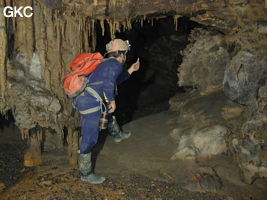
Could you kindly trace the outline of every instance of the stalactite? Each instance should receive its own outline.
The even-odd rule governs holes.
[[[33,33],[34,35],[33,24],[33,16],[32,18],[20,17],[16,17],[15,20],[16,32],[15,37],[16,43],[15,49],[17,49],[19,54],[23,55],[28,60],[26,60],[28,64],[30,63],[33,55],[34,48]],[[26,5],[32,6],[32,0],[24,0],[20,1],[15,1],[15,6],[20,7],[22,7]]]
[[[43,130],[42,129],[38,129],[36,132],[36,138],[38,143],[42,143],[41,142],[43,138]]]
[[[123,33],[126,29],[126,22],[124,20],[121,25],[122,27],[122,28]]]
[[[116,0],[109,0],[109,7],[116,7]]]
[[[113,28],[113,23],[110,19],[109,23],[109,27],[110,31],[111,39],[115,39],[113,37],[113,31],[114,33]]]
[[[120,22],[119,21],[115,21],[114,26],[114,30],[115,30],[114,34],[115,38],[116,36],[115,37],[116,32],[120,32]]]
[[[50,88],[50,77],[48,73],[47,66],[47,49],[48,47],[46,37],[47,39],[47,34],[46,25],[47,23],[45,19],[45,13],[47,12],[47,8],[42,6],[37,0],[35,3],[35,13],[34,17],[35,35],[36,47],[38,50],[39,54],[40,62],[42,66],[42,72],[46,88]]]
[[[98,4],[98,0],[94,0],[94,6],[97,6]]]
[[[58,19],[56,25],[57,41],[57,49],[59,53],[58,58],[58,62],[60,66],[59,65],[59,70],[58,83],[61,83],[61,78],[63,75],[63,69],[62,65],[63,67],[62,54],[62,38],[61,31],[62,33],[61,28],[62,28],[61,24],[61,21],[59,20]],[[59,88],[58,88],[59,89],[58,91],[60,96],[63,96],[64,95],[63,91]]]
[[[114,25],[113,21],[110,21],[109,23],[110,31],[111,39],[114,39],[115,38],[114,34],[115,36],[114,31],[114,27],[113,23]]]
[[[4,95],[6,87],[6,81],[7,77],[6,72],[6,67],[7,59],[6,61],[7,55],[7,34],[7,29],[6,20],[4,16],[3,15],[3,9],[4,5],[2,3],[2,5],[0,4],[0,41],[0,47],[1,45],[0,52],[0,82],[1,96],[4,97]]]
[[[150,23],[152,27],[154,24],[154,19],[153,18],[149,18],[148,21],[149,25]]]
[[[127,29],[130,30],[132,29],[132,26],[131,19],[127,19]]]
[[[102,31],[102,36],[104,36],[105,32],[105,22],[104,24],[105,20],[104,18],[102,19],[100,19],[100,23]]]
[[[85,47],[85,51],[88,52],[90,51],[89,41],[90,31],[90,27],[88,23],[88,19],[86,19],[84,23],[85,23],[85,27],[84,38]]]
[[[21,136],[23,140],[25,140],[29,138],[29,130],[27,129],[22,129],[24,128],[20,129]]]
[[[91,20],[91,46],[93,51],[95,51],[96,45],[96,36],[97,38],[96,34],[95,25],[95,20]]]
[[[175,30],[178,31],[178,19],[182,16],[178,15],[174,15],[173,17],[175,26]]]
[[[91,27],[88,27],[88,23],[86,18],[84,21],[84,29],[85,27],[84,32],[84,43],[85,47],[84,45],[85,49],[85,52],[89,52],[89,39],[88,41],[89,33],[89,29],[87,29]]]
[[[34,39],[34,30],[33,21],[33,17],[29,18],[24,18],[25,20],[25,25],[27,30],[26,31],[25,35],[26,43],[26,47],[27,57],[28,63],[31,62],[33,55],[35,42]],[[32,0],[25,0],[25,5],[34,6],[31,4],[33,4]]]
[[[83,17],[79,17],[81,18],[78,18],[78,20],[79,24],[78,22],[79,37],[77,38],[79,42],[79,49],[78,47],[79,53],[83,52],[83,48],[84,44],[82,43],[84,43],[83,38],[84,27],[83,26]]]
[[[51,9],[47,8],[45,8],[45,15],[46,33],[46,41],[45,39],[46,45],[46,51],[47,49],[46,59],[47,63],[45,67],[45,80],[48,85],[47,84],[48,88],[47,89],[51,90],[53,85],[53,80],[52,80],[54,73],[53,74],[54,68],[54,66],[50,64],[52,63],[50,61],[55,58],[49,58],[53,56],[53,55],[50,50],[54,50],[54,47],[52,47],[52,42],[50,41],[54,41],[55,37],[54,36],[55,31],[54,18],[53,12]]]

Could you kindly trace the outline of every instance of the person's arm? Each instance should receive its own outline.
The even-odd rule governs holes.
[[[138,59],[135,63],[134,62],[128,70],[128,74],[129,72],[130,76],[133,72],[138,71],[140,67],[140,62],[138,57]]]
[[[131,66],[126,72],[125,70],[118,76],[117,83],[118,84],[120,84],[129,78],[132,73],[139,70],[140,67],[140,63],[138,58],[137,62],[136,62],[133,64]]]
[[[114,112],[116,108],[115,101],[115,92],[116,81],[119,75],[120,74],[121,74],[123,68],[122,64],[114,60],[108,62],[106,67],[104,68],[103,75],[104,80],[103,81],[103,92],[104,92],[109,103],[110,108],[111,108],[110,112]]]
[[[123,70],[123,72],[118,76],[117,81],[117,85],[118,85],[127,80],[130,76],[129,72],[125,70]]]

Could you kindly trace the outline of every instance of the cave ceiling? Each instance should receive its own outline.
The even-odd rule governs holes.
[[[92,19],[107,20],[108,22],[113,21],[117,21],[127,27],[130,23],[126,21],[137,19],[142,20],[152,18],[158,18],[171,15],[176,19],[182,16],[186,16],[199,23],[208,26],[214,27],[223,32],[234,32],[244,27],[248,22],[255,21],[266,18],[266,10],[264,7],[264,0],[148,0],[79,0],[75,1],[71,0],[38,0],[49,7],[63,12],[86,16],[90,17]]]

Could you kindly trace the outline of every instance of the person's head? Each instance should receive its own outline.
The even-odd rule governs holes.
[[[126,55],[127,53],[130,49],[130,45],[128,40],[124,41],[120,39],[113,39],[115,40],[111,40],[106,46],[107,54],[106,52],[107,57],[111,58],[112,57],[116,59],[120,62],[123,63],[126,61]]]

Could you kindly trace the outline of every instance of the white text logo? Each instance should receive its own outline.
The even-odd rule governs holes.
[[[13,17],[24,17],[29,18],[33,16],[33,8],[31,6],[21,7],[16,7],[6,6],[5,8],[4,6],[3,12],[4,16],[8,18]]]

